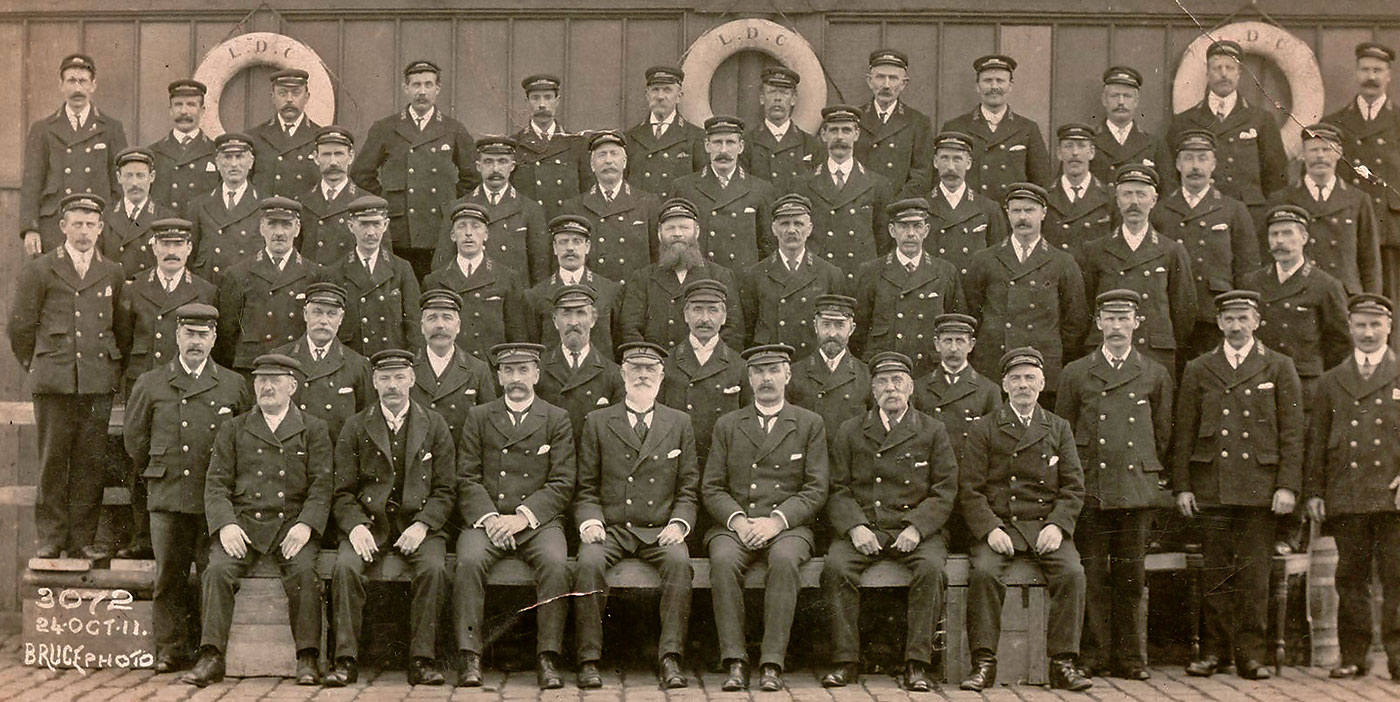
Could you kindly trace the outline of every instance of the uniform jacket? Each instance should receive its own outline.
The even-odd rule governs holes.
[[[1353,97],[1344,108],[1324,118],[1325,122],[1341,127],[1343,132],[1343,154],[1352,167],[1339,167],[1337,175],[1369,195],[1380,225],[1382,246],[1400,246],[1400,194],[1393,190],[1400,181],[1400,126],[1400,113],[1388,98],[1375,118],[1369,121],[1365,119]]]
[[[958,272],[960,279],[966,276],[973,253],[996,244],[1009,236],[1009,227],[1004,210],[996,203],[966,187],[957,208],[951,206],[939,187],[935,187],[929,196],[932,213],[929,236],[925,240],[925,249],[928,253],[951,263]]]
[[[1049,523],[1058,526],[1067,538],[1072,538],[1085,498],[1084,476],[1071,428],[1066,420],[1039,407],[1035,408],[1029,425],[1023,425],[1008,403],[995,411],[974,422],[959,464],[959,508],[974,539],[983,542],[991,531],[1000,527],[1009,535],[1017,551],[1031,550],[1036,542],[1040,531]]]
[[[578,449],[578,490],[573,505],[574,520],[578,525],[595,518],[606,525],[626,529],[644,543],[654,544],[662,530],[673,520],[680,520],[692,531],[697,524],[700,476],[692,423],[686,413],[655,403],[645,441],[639,439],[631,425],[625,405],[618,403],[590,413],[585,421]]]
[[[1158,192],[1171,191],[1177,177],[1174,154],[1165,141],[1158,136],[1144,132],[1135,120],[1126,140],[1120,145],[1105,121],[1098,124],[1093,141],[1095,155],[1089,166],[1094,178],[1103,183],[1114,183],[1116,171],[1120,166],[1132,163],[1152,166],[1164,181]]]
[[[57,217],[60,200],[70,193],[95,193],[109,201],[120,199],[121,193],[115,178],[115,156],[128,146],[121,121],[91,105],[86,123],[75,133],[69,120],[65,105],[61,105],[54,113],[31,124],[26,138],[20,198],[20,230],[38,230],[40,218]],[[45,250],[62,244],[61,238],[43,242]]]
[[[1306,447],[1305,481],[1303,499],[1314,497],[1324,498],[1327,516],[1395,511],[1394,490],[1389,487],[1397,464],[1396,445],[1393,441],[1394,427],[1400,426],[1400,372],[1394,350],[1389,350],[1368,379],[1362,377],[1353,354],[1324,374],[1317,386],[1315,395],[1317,407],[1311,414]]]
[[[802,357],[815,351],[817,342],[813,329],[816,297],[830,293],[845,294],[848,290],[844,273],[834,265],[819,258],[810,250],[805,250],[796,271],[789,271],[781,252],[774,252],[765,259],[750,266],[740,274],[740,300],[746,325],[745,346],[776,343],[785,343],[797,349],[793,357]]]
[[[886,226],[885,207],[894,197],[891,182],[857,160],[850,169],[843,187],[838,191],[826,163],[822,162],[811,175],[799,183],[798,192],[812,200],[812,233],[807,244],[817,255],[841,269],[851,285],[861,265],[893,247]]]
[[[324,266],[330,266],[355,250],[356,241],[347,224],[349,204],[365,194],[353,181],[344,182],[333,200],[327,201],[323,184],[318,180],[310,189],[298,195],[296,199],[302,204],[301,231],[297,242],[299,250],[308,258]]]
[[[700,365],[688,339],[673,347],[664,365],[664,378],[658,402],[685,412],[691,418],[696,438],[698,455],[703,458],[708,455],[714,426],[720,417],[741,407],[751,401],[751,390],[747,382],[746,367],[740,355],[720,339],[705,365]]]
[[[1112,234],[1084,245],[1079,256],[1086,288],[1086,300],[1112,289],[1124,288],[1135,290],[1144,296],[1138,313],[1146,318],[1134,334],[1134,348],[1157,358],[1171,360],[1176,349],[1186,347],[1197,317],[1196,285],[1192,275],[1188,254],[1182,244],[1149,228],[1135,252],[1124,239],[1122,227],[1116,228]],[[1086,344],[1101,344],[1101,335],[1096,328],[1090,331]]]
[[[1159,200],[1150,217],[1154,230],[1181,243],[1186,249],[1195,282],[1198,320],[1213,325],[1215,320],[1214,306],[1210,303],[1216,295],[1240,288],[1249,272],[1255,269],[1260,261],[1259,241],[1248,208],[1238,200],[1225,196],[1216,188],[1210,187],[1195,208],[1190,208],[1180,188]]]
[[[443,114],[442,106],[436,106],[426,128],[420,131],[409,107],[379,120],[372,126],[351,167],[350,177],[365,190],[385,198],[389,202],[391,220],[396,221],[394,244],[417,249],[431,249],[437,246],[444,219],[444,204],[467,194],[481,182],[475,166],[474,138],[460,122]]]
[[[704,507],[715,524],[704,537],[707,544],[716,534],[729,533],[728,522],[736,514],[759,519],[779,512],[789,528],[782,533],[798,536],[814,546],[811,525],[827,501],[830,474],[824,423],[819,415],[787,402],[779,412],[770,431],[763,432],[753,403],[725,415],[716,423],[702,478],[702,496]]]
[[[528,509],[542,527],[561,519],[572,498],[576,479],[575,450],[567,412],[536,397],[520,426],[513,425],[503,398],[469,410],[458,445],[458,481],[457,510],[464,526],[474,525],[490,513],[513,514],[522,506]],[[526,538],[534,529],[517,535],[517,539]]]
[[[217,345],[223,349],[223,358],[231,360],[230,367],[237,369],[252,368],[255,358],[302,336],[306,332],[303,312],[306,288],[324,274],[321,266],[292,250],[279,272],[263,247],[252,257],[234,265],[221,277],[219,292],[220,313]]]
[[[776,140],[765,123],[761,122],[747,130],[744,136],[745,148],[740,161],[743,168],[753,175],[772,184],[777,196],[796,191],[797,184],[826,158],[824,145],[817,137],[804,131],[792,122],[781,140]]]
[[[792,376],[786,390],[787,399],[794,404],[817,413],[824,421],[829,443],[835,440],[843,423],[848,419],[860,415],[872,407],[871,380],[867,365],[848,350],[838,362],[834,371],[829,368],[819,350],[814,346],[810,354],[791,365]]]
[[[456,489],[456,459],[453,439],[443,417],[410,400],[404,431],[404,465],[395,465],[388,426],[378,402],[349,418],[335,445],[333,513],[342,536],[347,538],[355,527],[363,525],[369,529],[377,544],[392,543],[397,536],[396,523],[404,528],[416,522],[425,523],[430,533],[442,530],[453,511]],[[395,488],[401,479],[402,491],[395,502]]]
[[[1045,354],[1046,387],[1054,387],[1064,360],[1076,358],[1090,318],[1081,269],[1070,254],[1050,249],[1043,237],[1024,263],[1019,262],[1009,239],[975,254],[969,272],[964,281],[967,308],[980,316],[978,339],[971,360],[979,372],[995,382],[1000,381],[999,358],[1008,349],[1030,345]]]
[[[153,511],[203,514],[205,479],[218,427],[253,406],[253,398],[247,383],[242,376],[209,360],[197,380],[186,372],[178,359],[173,358],[143,373],[136,381],[126,404],[123,441],[134,468],[145,480],[148,492],[148,508]]]
[[[178,216],[185,217],[189,211],[188,205],[196,196],[208,192],[220,184],[220,176],[214,164],[214,142],[202,129],[183,147],[170,132],[149,147],[154,157],[156,173],[149,196]]]
[[[158,271],[153,268],[124,283],[114,325],[118,346],[125,361],[125,377],[133,380],[151,368],[175,359],[177,354],[175,310],[184,304],[197,303],[217,306],[217,289],[212,283],[184,269],[173,291],[167,292],[161,283]]]
[[[902,100],[897,101],[886,121],[881,122],[873,99],[861,107],[860,134],[855,146],[857,160],[889,180],[894,195],[905,197],[921,196],[929,191],[933,184],[933,134],[930,120],[927,115],[907,105]]]
[[[943,124],[942,131],[955,130],[971,135],[974,141],[973,166],[967,173],[967,181],[975,191],[995,202],[1002,202],[1006,186],[1014,182],[1046,183],[1052,178],[1052,168],[1041,128],[1035,121],[1017,113],[1008,107],[995,132],[991,131],[979,105],[970,111]]]
[[[264,195],[250,184],[232,210],[228,209],[223,195],[222,184],[218,184],[214,189],[195,198],[189,203],[187,219],[193,223],[192,236],[194,251],[189,264],[194,272],[218,284],[222,275],[236,264],[245,260],[266,245],[260,233],[260,217],[259,204]]]
[[[1346,358],[1351,346],[1346,307],[1346,295],[1339,281],[1315,267],[1311,260],[1306,262],[1285,281],[1280,284],[1275,266],[1257,269],[1246,277],[1243,287],[1260,293],[1261,322],[1255,335],[1263,342],[1291,358],[1300,378],[1314,378]]]
[[[294,343],[279,347],[273,351],[289,356],[301,362],[303,371],[298,387],[291,400],[299,409],[324,421],[331,435],[338,438],[345,422],[352,416],[374,403],[375,397],[368,360],[334,339],[325,358],[319,361],[312,361],[309,338],[303,336]]]
[[[554,264],[551,241],[544,212],[540,205],[509,185],[496,205],[491,205],[483,186],[479,186],[465,197],[448,206],[448,211],[459,202],[470,202],[482,205],[487,211],[489,219],[486,251],[493,259],[521,275],[523,283],[529,284],[543,279],[549,275]],[[451,223],[446,222],[444,232],[437,238],[432,269],[437,270],[455,259],[457,252],[450,233]]]
[[[104,215],[104,226],[98,241],[98,246],[105,258],[122,265],[124,278],[131,279],[140,272],[155,265],[155,260],[150,243],[150,225],[158,219],[174,216],[172,212],[157,204],[153,198],[148,197],[134,220],[127,215],[125,198],[119,199],[109,206]]]
[[[453,357],[440,377],[435,374],[425,350],[421,348],[414,366],[415,384],[411,392],[411,400],[440,414],[448,424],[452,436],[455,440],[459,435],[468,411],[473,407],[496,399],[497,393],[493,374],[486,362],[458,348],[454,349]]]
[[[620,284],[597,273],[586,265],[579,279],[580,283],[591,288],[597,297],[594,304],[596,316],[590,339],[590,345],[599,350],[605,357],[614,358],[615,340],[620,340],[620,310],[622,290]],[[561,342],[553,323],[553,295],[563,284],[557,271],[528,290],[526,296],[534,321],[533,332],[548,349],[558,348]]]
[[[1341,281],[1349,296],[1363,292],[1379,293],[1381,289],[1381,268],[1379,247],[1382,235],[1368,194],[1337,179],[1326,201],[1319,204],[1308,188],[1302,184],[1276,192],[1270,199],[1271,204],[1292,204],[1305,208],[1314,216],[1304,253],[1320,268]],[[1266,224],[1261,231],[1267,232]]]
[[[537,396],[549,403],[567,411],[576,443],[582,430],[585,418],[592,411],[620,402],[625,392],[618,364],[609,359],[609,350],[590,346],[588,353],[581,361],[578,370],[571,369],[561,347],[556,347],[543,354],[540,363],[540,378],[536,388]]]
[[[540,204],[549,218],[561,214],[564,203],[586,191],[593,182],[586,140],[582,135],[566,133],[556,124],[557,131],[549,138],[540,138],[529,124],[513,136],[517,143],[517,166],[512,175],[512,183],[524,195]]]
[[[672,184],[677,178],[699,171],[707,165],[708,157],[704,148],[705,133],[702,128],[685,121],[678,112],[673,115],[673,121],[659,139],[655,137],[649,116],[640,123],[627,130],[625,135],[628,164],[626,174],[627,181],[642,190],[654,194],[663,199],[670,196]]]
[[[686,198],[696,205],[699,215],[699,246],[709,259],[732,269],[742,269],[768,255],[775,247],[771,230],[770,207],[776,193],[771,184],[738,168],[731,175],[728,186],[722,188],[711,167],[707,166],[699,172],[676,178],[670,190],[672,196]]]
[[[256,408],[222,423],[216,434],[204,487],[204,510],[210,536],[215,537],[223,526],[237,523],[251,540],[250,550],[266,554],[279,545],[291,527],[298,523],[307,524],[319,537],[324,531],[330,511],[333,489],[333,446],[324,422],[291,406],[275,433],[269,429],[261,408]]]
[[[914,360],[916,375],[929,370],[938,362],[938,354],[934,346],[933,319],[946,312],[962,312],[967,308],[957,270],[948,262],[921,251],[922,260],[911,273],[899,260],[893,250],[882,258],[863,264],[857,277],[855,327],[851,347],[863,359],[882,351],[899,351]]]
[[[653,260],[657,243],[659,201],[655,195],[623,181],[616,197],[610,202],[606,201],[596,184],[581,195],[565,202],[562,212],[588,217],[593,223],[588,267],[608,279],[624,284]]]
[[[1099,348],[1066,366],[1060,380],[1055,414],[1066,419],[1072,427],[1085,478],[1086,506],[1093,509],[1136,509],[1166,506],[1171,497],[1165,490],[1168,475],[1165,471],[1172,429],[1173,391],[1170,370],[1137,350],[1130,351],[1121,368],[1114,369]]]
[[[1304,435],[1304,418],[1300,381],[1291,359],[1255,340],[1255,346],[1237,370],[1232,368],[1220,347],[1187,363],[1181,381],[1175,416],[1171,485],[1174,492],[1192,492],[1200,504],[1263,507],[1271,506],[1274,490],[1286,488],[1296,492],[1301,488]]]
[[[887,432],[877,408],[846,420],[840,425],[830,453],[831,475],[830,498],[825,512],[836,534],[844,536],[854,527],[864,525],[874,531],[882,548],[890,545],[904,528],[912,525],[924,539],[944,531],[955,504],[958,488],[958,466],[943,423],[911,407],[895,427]]]
[[[494,261],[490,255],[486,255],[468,279],[455,259],[445,266],[424,277],[422,289],[448,288],[462,297],[461,327],[457,342],[460,347],[484,360],[492,346],[509,341],[530,341],[534,339],[530,329],[530,315],[526,305],[522,280],[517,272]]]
[[[950,383],[948,376],[940,363],[932,372],[917,379],[914,386],[914,407],[944,423],[956,455],[961,456],[974,421],[997,410],[1002,403],[1002,391],[1000,387],[980,374],[969,363],[958,375],[957,383]]]
[[[410,264],[381,247],[372,274],[361,262],[355,248],[352,247],[323,272],[323,278],[341,286],[347,291],[347,303],[338,338],[366,358],[383,349],[413,349],[424,345],[421,330],[419,302],[420,287]]]
[[[622,342],[644,340],[669,348],[688,339],[689,331],[683,316],[684,301],[681,295],[684,284],[679,281],[674,270],[664,270],[655,265],[647,268],[645,273],[624,284],[621,316]],[[712,279],[724,284],[727,290],[727,318],[719,333],[726,344],[736,348],[742,345],[745,326],[740,299],[740,290],[735,274],[728,268],[712,261],[707,261],[700,266],[687,272],[686,283],[704,279]]]
[[[121,304],[123,277],[121,267],[93,249],[86,276],[79,278],[65,247],[61,245],[23,264],[13,297],[7,330],[12,350],[20,366],[28,372],[31,393],[106,394],[114,392],[118,385],[121,356],[114,331],[114,319]]]
[[[1071,203],[1064,191],[1061,179],[1057,177],[1046,185],[1048,200],[1045,220],[1042,225],[1042,232],[1051,245],[1076,256],[1086,243],[1111,234],[1115,226],[1116,202],[1113,190],[1097,179],[1091,176],[1086,187],[1075,202]]]
[[[300,125],[290,137],[283,131],[279,116],[275,115],[268,120],[249,129],[247,133],[251,140],[254,159],[251,181],[266,197],[277,196],[293,198],[303,193],[319,182],[319,169],[313,161],[316,150],[315,137],[321,126],[312,121],[309,116],[304,115]]]
[[[1264,204],[1270,194],[1287,186],[1289,161],[1275,119],[1261,108],[1252,105],[1242,96],[1238,96],[1233,111],[1222,121],[1211,111],[1207,97],[1193,107],[1173,116],[1166,143],[1176,143],[1178,134],[1187,129],[1204,129],[1212,132],[1216,139],[1215,155],[1217,163],[1213,183],[1226,195],[1237,199],[1252,207]]]

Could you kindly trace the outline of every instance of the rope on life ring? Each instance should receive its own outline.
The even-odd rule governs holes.
[[[301,42],[285,35],[268,32],[252,32],[233,37],[215,46],[204,56],[194,74],[194,79],[207,85],[206,108],[201,127],[212,138],[225,132],[220,120],[219,103],[227,82],[242,70],[255,66],[265,65],[280,69],[296,68],[307,71],[310,95],[306,110],[308,117],[317,124],[334,124],[336,106],[334,87],[329,73],[317,53]]]
[[[684,118],[695,124],[701,124],[713,114],[709,98],[714,71],[730,56],[745,50],[757,50],[772,56],[799,74],[801,80],[797,88],[797,101],[792,120],[807,132],[814,132],[820,126],[821,118],[820,112],[827,99],[826,77],[819,60],[811,46],[800,34],[769,20],[752,18],[732,21],[711,29],[698,37],[685,53],[681,67],[685,74],[680,111]]]

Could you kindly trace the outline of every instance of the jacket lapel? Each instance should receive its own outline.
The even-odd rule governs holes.
[[[781,443],[786,436],[796,430],[796,421],[792,418],[790,408],[785,405],[778,415],[769,431],[763,436],[762,430],[757,428],[756,412],[753,422],[762,439],[759,450],[755,456],[755,461],[765,459]]]
[[[637,459],[633,463],[630,470],[634,470],[642,458],[639,440],[627,416],[627,412],[624,404],[619,404],[608,409],[609,414],[607,425],[610,431],[627,446],[638,453]],[[655,417],[653,417],[653,422],[648,434],[648,444],[657,430]]]

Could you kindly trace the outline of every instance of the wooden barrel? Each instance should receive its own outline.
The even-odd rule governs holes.
[[[1335,576],[1338,558],[1335,540],[1329,536],[1320,536],[1314,532],[1309,550],[1308,592],[1307,609],[1310,623],[1312,648],[1310,664],[1314,667],[1332,667],[1339,663],[1340,658],[1337,623],[1338,596],[1335,587]]]

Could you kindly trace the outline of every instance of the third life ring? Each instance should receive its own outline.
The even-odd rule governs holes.
[[[681,67],[685,74],[680,112],[690,122],[700,124],[713,115],[709,99],[712,76],[717,68],[732,55],[745,50],[757,50],[773,56],[800,75],[801,80],[797,88],[797,103],[792,120],[809,132],[815,132],[821,121],[820,111],[827,101],[826,77],[819,60],[809,43],[797,32],[766,19],[743,19],[729,22],[709,30],[696,39],[684,55]]]
[[[194,79],[207,85],[206,108],[201,128],[212,138],[225,132],[220,120],[219,101],[226,84],[234,75],[251,66],[266,65],[280,69],[299,68],[309,73],[308,88],[310,95],[306,110],[307,116],[316,123],[325,125],[334,123],[336,110],[334,87],[330,76],[318,54],[300,41],[284,35],[268,32],[254,32],[236,36],[217,45],[205,55],[194,74]]]

